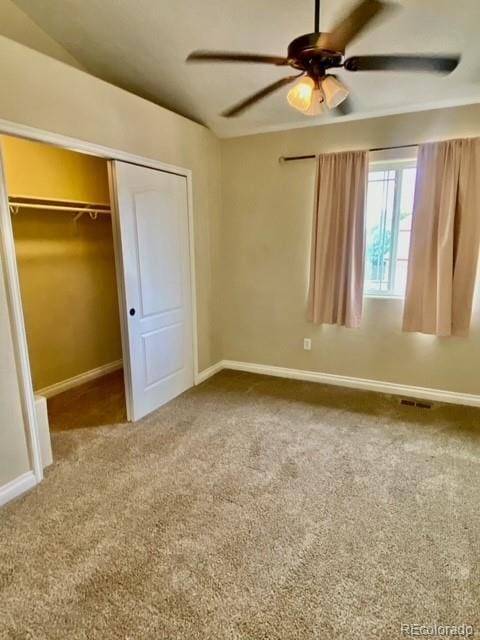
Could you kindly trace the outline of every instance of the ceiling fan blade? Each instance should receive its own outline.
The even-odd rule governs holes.
[[[344,52],[347,45],[351,43],[358,34],[378,15],[392,6],[380,0],[362,0],[344,19],[337,23],[331,32],[322,34],[319,39],[317,45],[322,48],[334,51]]]
[[[351,114],[353,111],[353,107],[351,99],[348,97],[343,101],[336,107],[335,108],[335,114],[339,116],[345,116]]]
[[[215,51],[208,51],[200,50],[190,53],[186,60],[188,62],[200,62],[204,61],[211,62],[232,62],[255,63],[261,63],[282,66],[288,64],[288,59],[284,57],[268,55],[235,52]]]
[[[220,114],[224,117],[231,117],[236,116],[254,104],[280,88],[292,82],[304,74],[303,73],[283,78],[271,84],[238,103]]]
[[[346,59],[343,67],[349,71],[401,71],[434,72],[447,74],[452,72],[458,65],[461,58],[459,55],[453,56],[434,56],[412,55],[376,55],[372,56],[356,56]]]

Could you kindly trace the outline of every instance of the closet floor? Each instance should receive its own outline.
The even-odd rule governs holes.
[[[126,422],[126,404],[124,386],[123,371],[119,370],[64,392],[48,399],[48,413],[50,430],[57,431],[105,425],[113,425]]]

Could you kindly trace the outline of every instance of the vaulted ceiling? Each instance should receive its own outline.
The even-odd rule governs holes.
[[[14,0],[16,5],[62,46],[91,73],[181,114],[208,125],[221,137],[328,122],[331,116],[307,117],[289,107],[285,98],[287,89],[282,89],[237,118],[225,119],[218,115],[220,111],[266,85],[290,73],[290,69],[248,64],[185,64],[185,58],[193,49],[222,49],[284,55],[288,44],[296,36],[313,31],[313,0],[59,0]],[[480,1],[474,0],[395,0],[400,9],[373,25],[352,44],[346,54],[403,53],[462,53],[462,63],[451,76],[444,78],[433,75],[405,73],[338,73],[351,89],[355,113],[350,118],[404,112],[437,106],[480,102],[480,40],[478,36],[480,17]],[[321,31],[327,31],[339,17],[355,4],[355,0],[323,0],[321,7]]]

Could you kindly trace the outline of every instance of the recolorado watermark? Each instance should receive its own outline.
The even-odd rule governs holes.
[[[475,631],[472,625],[466,624],[451,625],[439,624],[409,624],[400,624],[400,633],[401,637],[407,637],[456,638],[470,638],[474,636]]]

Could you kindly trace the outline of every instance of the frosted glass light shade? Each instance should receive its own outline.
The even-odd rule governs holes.
[[[326,111],[326,104],[324,95],[322,90],[318,86],[313,90],[310,105],[307,109],[302,112],[306,115],[313,116],[320,115]]]
[[[315,83],[313,79],[307,76],[297,81],[287,94],[287,100],[291,106],[303,112],[305,112],[310,106],[312,98],[312,94],[315,87]]]
[[[327,75],[322,82],[322,87],[328,107],[332,109],[336,107],[348,97],[349,93],[348,89],[338,79],[333,76]]]
[[[314,116],[323,113],[325,109],[325,98],[322,90],[318,84],[311,78],[307,76],[296,83],[290,90],[287,95],[287,99],[290,105],[297,109],[306,115]]]

